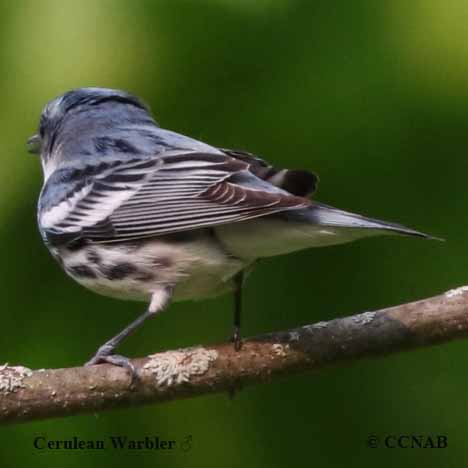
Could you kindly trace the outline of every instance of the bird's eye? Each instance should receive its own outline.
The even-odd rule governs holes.
[[[27,140],[27,148],[29,153],[35,154],[39,154],[41,150],[41,138],[39,135],[35,134]]]
[[[46,121],[47,120],[45,114],[43,113],[40,118],[39,127],[39,136],[42,138],[44,138],[45,131]]]

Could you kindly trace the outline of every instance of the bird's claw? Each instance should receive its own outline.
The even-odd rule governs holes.
[[[104,353],[99,350],[94,357],[85,363],[85,366],[90,366],[102,363],[107,363],[127,369],[129,371],[131,379],[130,385],[132,385],[138,376],[137,372],[135,367],[129,358],[120,355],[114,354],[108,354]]]
[[[237,352],[241,350],[242,346],[242,342],[240,334],[240,330],[237,328],[235,328],[234,331],[233,335],[231,339],[231,343],[232,341],[234,345],[234,350]]]

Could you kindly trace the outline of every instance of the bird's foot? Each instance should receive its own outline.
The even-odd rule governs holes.
[[[132,385],[138,376],[135,367],[129,358],[116,354],[112,354],[113,349],[104,346],[99,348],[95,355],[90,360],[85,363],[85,366],[90,366],[102,363],[107,363],[127,369],[129,371],[131,379],[130,385]]]
[[[238,352],[239,351],[241,350],[242,346],[242,342],[240,334],[240,331],[238,327],[235,327],[234,330],[232,338],[231,337],[231,342],[232,342],[234,346],[234,350]]]

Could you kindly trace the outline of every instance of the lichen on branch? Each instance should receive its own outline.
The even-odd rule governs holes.
[[[468,287],[464,286],[433,297],[384,309],[304,326],[290,330],[258,336],[244,340],[240,351],[235,351],[231,343],[162,352],[132,361],[138,373],[138,378],[133,382],[127,370],[107,364],[76,368],[31,370],[22,366],[0,365],[0,424],[13,423],[101,411],[115,408],[157,403],[229,390],[251,383],[268,381],[276,376],[311,370],[353,361],[365,357],[374,357],[463,338],[468,336]]]

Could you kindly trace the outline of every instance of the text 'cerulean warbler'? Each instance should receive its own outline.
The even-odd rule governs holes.
[[[233,342],[240,349],[241,292],[243,275],[258,259],[309,248],[338,244],[373,235],[390,234],[431,237],[410,228],[344,211],[310,200],[319,179],[312,173],[302,170],[276,169],[260,158],[245,152],[217,148],[177,133],[160,128],[145,105],[137,98],[123,91],[97,88],[84,88],[71,91],[49,102],[42,112],[38,134],[28,139],[29,151],[40,154],[45,179],[38,203],[38,221],[41,234],[48,248],[67,273],[80,284],[98,293],[112,297],[149,302],[147,310],[121,332],[104,344],[87,364],[106,362],[129,368],[134,377],[135,371],[129,359],[114,353],[115,348],[142,323],[165,308],[171,300],[197,299],[234,291],[235,297]]]

